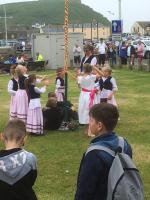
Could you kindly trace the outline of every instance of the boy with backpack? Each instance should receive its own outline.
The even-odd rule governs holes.
[[[97,104],[92,107],[89,114],[90,116],[89,126],[92,134],[96,136],[91,142],[89,147],[86,152],[83,156],[80,166],[77,183],[77,188],[75,196],[75,200],[132,200],[144,200],[142,183],[137,170],[132,161],[132,151],[131,147],[126,140],[117,136],[113,131],[116,126],[118,121],[119,115],[117,108],[111,104],[104,103],[100,104]]]
[[[24,144],[26,136],[26,128],[25,123],[17,119],[15,120],[10,120],[6,126],[3,133],[2,134],[2,139],[4,142],[5,146],[5,150],[1,150],[0,153],[0,199],[3,200],[37,200],[37,198],[32,188],[36,179],[37,175],[36,158],[32,153],[26,151],[22,148]]]

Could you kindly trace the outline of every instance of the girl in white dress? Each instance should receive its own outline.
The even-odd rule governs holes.
[[[43,134],[43,118],[41,106],[40,99],[40,94],[41,94],[45,92],[48,85],[49,85],[49,81],[45,79],[44,83],[43,81],[44,86],[40,88],[36,87],[36,75],[34,74],[31,75],[30,74],[26,82],[26,89],[29,99],[29,106],[27,116],[27,122],[26,126],[27,132],[37,135],[39,135]]]
[[[28,77],[24,76],[24,66],[20,65],[18,65],[15,70],[16,72],[16,73],[18,80],[18,90],[16,92],[14,105],[13,114],[13,116],[11,117],[19,119],[25,122],[25,124],[27,119],[28,103],[28,98],[25,88],[25,81],[27,78]]]
[[[103,103],[101,102],[105,102],[115,105],[117,108],[117,103],[114,95],[115,93],[118,89],[115,78],[114,79],[111,75],[112,71],[110,67],[108,66],[106,66],[102,68],[103,76],[104,77],[100,78],[99,83],[101,92],[100,93],[100,102]]]
[[[62,68],[58,68],[57,71],[57,75],[55,83],[56,83],[56,87],[55,92],[57,99],[58,102],[63,102],[64,100],[65,87],[64,76],[64,69]]]
[[[10,120],[16,118],[15,110],[16,98],[16,93],[18,89],[18,79],[16,75],[15,70],[16,66],[15,65],[11,67],[10,72],[12,76],[11,80],[9,80],[8,85],[8,92],[11,96],[10,107],[10,113],[9,111],[10,116]]]
[[[80,97],[79,98],[79,105],[78,109],[79,121],[80,124],[86,125],[85,135],[86,134],[88,134],[88,130],[89,130],[88,126],[89,122],[89,111],[92,106],[97,103],[98,103],[97,100],[96,96],[95,81],[97,77],[97,75],[92,74],[92,70],[94,69],[95,70],[101,75],[103,74],[95,67],[93,67],[89,64],[85,64],[83,67],[83,75],[78,76],[78,84],[81,89]]]

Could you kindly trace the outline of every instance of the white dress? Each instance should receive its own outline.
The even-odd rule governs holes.
[[[41,106],[40,98],[36,98],[34,99],[30,99],[28,111],[27,116],[27,121],[26,128],[27,132],[36,134],[37,135],[43,134],[43,116]],[[38,94],[41,94],[45,92],[46,91],[46,87],[44,86],[41,88],[34,87],[34,92]]]
[[[13,82],[11,79],[8,84],[8,92],[11,96],[10,106],[10,110],[9,114],[10,116],[10,120],[13,119],[17,118],[16,117],[16,114],[14,114],[15,112],[15,106],[14,106],[16,103],[16,98],[15,94],[16,96],[16,92],[17,91],[13,90]]]
[[[112,77],[110,80],[110,81],[112,84],[112,90],[107,90],[103,88],[100,94],[100,98],[107,98],[112,92],[113,91],[117,91],[118,89],[116,82],[116,80]],[[107,102],[116,106],[117,108],[117,103],[115,98],[114,95],[113,95],[111,100],[108,100]],[[102,78],[104,82],[107,78],[103,77]]]
[[[87,75],[86,77],[82,76],[79,76],[78,79],[78,84],[80,85],[81,91],[79,99],[79,105],[78,109],[79,121],[80,124],[89,124],[89,115],[90,105],[89,107],[90,101],[90,91],[93,90],[94,90],[95,86],[96,75]],[[97,103],[97,99],[95,94],[93,101],[93,105]],[[88,91],[83,91],[83,89],[87,90]]]
[[[58,102],[63,102],[64,100],[64,95],[65,91],[64,86],[61,86],[61,80],[59,79],[57,79],[56,83],[56,87],[55,92],[57,99]]]

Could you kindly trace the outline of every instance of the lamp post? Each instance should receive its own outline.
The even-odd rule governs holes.
[[[122,18],[122,13],[121,4],[121,0],[117,0],[119,1],[118,4],[119,2],[118,6],[118,10],[119,12],[118,11],[119,15],[119,20],[123,19]]]
[[[5,29],[5,41],[7,47],[8,36],[8,32],[7,23],[7,19],[11,19],[14,17],[11,16],[7,17],[6,9],[5,5],[3,5],[4,13],[4,17],[2,17],[0,16],[1,19],[4,19]]]
[[[8,36],[7,21],[8,18],[10,19],[14,18],[12,16],[8,17],[7,18],[7,14],[5,5],[7,4],[14,3],[24,2],[35,1],[39,1],[37,0],[5,0],[5,3],[0,3],[0,5],[3,5],[4,13],[4,17],[0,17],[0,18],[4,18],[5,20],[5,38],[6,44],[7,46]]]
[[[65,101],[67,101],[68,91],[68,72],[67,74],[68,66],[68,26],[69,22],[68,24],[69,12],[69,0],[65,0],[65,8],[64,23],[64,41],[65,45],[64,56],[64,62],[65,78]]]
[[[96,29],[97,39],[98,41],[98,21],[97,23],[96,19],[92,19],[91,26],[91,44],[94,38],[95,40],[95,32],[94,32]],[[93,32],[93,30],[94,30],[94,31]]]

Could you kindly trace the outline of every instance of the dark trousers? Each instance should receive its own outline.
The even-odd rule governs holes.
[[[125,57],[121,57],[121,64],[123,65],[127,65],[127,58]]]
[[[99,54],[98,59],[99,57],[98,63],[99,61],[99,65],[102,65],[100,64],[104,65],[105,64],[105,60],[106,58],[105,54]]]
[[[81,60],[80,54],[79,56],[74,56],[74,63],[76,64],[80,64]]]

